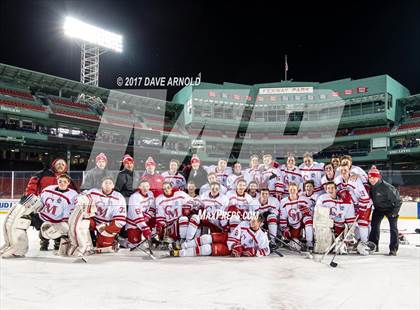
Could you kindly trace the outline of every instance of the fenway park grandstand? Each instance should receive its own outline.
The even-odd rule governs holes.
[[[68,161],[70,174],[80,184],[83,174],[98,152],[114,152],[140,154],[136,160],[141,163],[149,156],[158,156],[159,170],[166,169],[170,159],[175,158],[185,163],[197,152],[204,164],[214,164],[221,157],[231,162],[238,160],[247,165],[251,154],[273,154],[282,164],[287,153],[292,153],[301,158],[304,152],[311,151],[317,161],[326,162],[333,155],[351,155],[355,163],[366,170],[374,163],[394,185],[398,186],[405,200],[416,201],[420,199],[419,173],[420,163],[420,94],[415,94],[387,74],[354,80],[350,78],[326,82],[305,82],[283,81],[276,83],[249,85],[229,83],[217,84],[203,83],[184,87],[170,101],[87,85],[71,80],[0,63],[0,178],[1,198],[20,198],[30,175],[41,169],[55,158],[62,157]],[[121,163],[119,159],[109,162],[110,169],[119,170]],[[328,124],[336,120],[336,130],[332,131]],[[304,123],[307,128],[303,133],[300,129]]]

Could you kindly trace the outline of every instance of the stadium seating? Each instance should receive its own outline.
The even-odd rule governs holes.
[[[416,123],[411,123],[401,124],[398,128],[397,130],[403,130],[408,129],[419,128],[420,126],[420,122]]]
[[[50,96],[50,100],[54,103],[60,105],[62,105],[74,108],[80,108],[85,110],[89,110],[89,108],[86,104],[73,102],[70,100],[58,97],[56,97]]]
[[[62,115],[71,117],[75,117],[83,119],[86,119],[94,121],[100,121],[100,117],[97,115],[90,114],[78,112],[70,110],[62,109],[54,107],[52,107],[52,111],[56,114],[58,115]]]
[[[17,90],[0,87],[0,94],[8,95],[9,96],[22,98],[24,99],[33,101],[34,99],[30,92],[28,92],[21,90]]]
[[[9,106],[13,107],[17,107],[21,108],[26,109],[37,111],[45,112],[46,110],[46,108],[42,106],[36,104],[32,104],[21,102],[14,101],[2,99],[0,99],[0,104]]]
[[[354,135],[361,135],[368,134],[383,133],[388,132],[391,130],[386,126],[382,126],[380,127],[368,128],[354,129],[353,132]]]

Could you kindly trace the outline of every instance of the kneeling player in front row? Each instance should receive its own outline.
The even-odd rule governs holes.
[[[187,241],[182,244],[182,250],[171,250],[171,256],[224,256],[231,255],[236,257],[245,256],[267,256],[270,254],[269,243],[267,236],[260,228],[263,222],[263,217],[260,213],[251,219],[251,221],[242,221],[231,233],[223,232],[203,235],[193,240]]]

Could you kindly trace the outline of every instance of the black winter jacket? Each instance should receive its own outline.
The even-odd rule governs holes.
[[[385,212],[390,212],[395,215],[397,215],[401,206],[402,202],[400,195],[396,188],[390,184],[386,182],[381,179],[378,183],[371,187],[370,193],[374,206],[374,208]]]

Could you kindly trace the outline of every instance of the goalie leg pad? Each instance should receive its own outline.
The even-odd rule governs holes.
[[[69,226],[68,223],[64,222],[54,223],[48,222],[44,222],[41,226],[40,230],[42,235],[45,239],[57,239],[63,236],[66,236],[69,230]]]
[[[1,251],[2,257],[6,257],[23,256],[27,253],[28,249],[28,240],[26,231],[31,224],[31,220],[29,215],[34,209],[38,200],[34,199],[32,200],[36,201],[28,207],[22,204],[16,204],[9,213],[4,224],[4,233],[5,245],[3,246]]]
[[[89,228],[90,226],[90,220],[85,218],[84,217],[84,212],[82,206],[76,206],[69,219],[69,230],[68,234],[70,241],[70,246],[68,251],[68,255],[80,256],[89,253],[93,248],[92,241]]]

